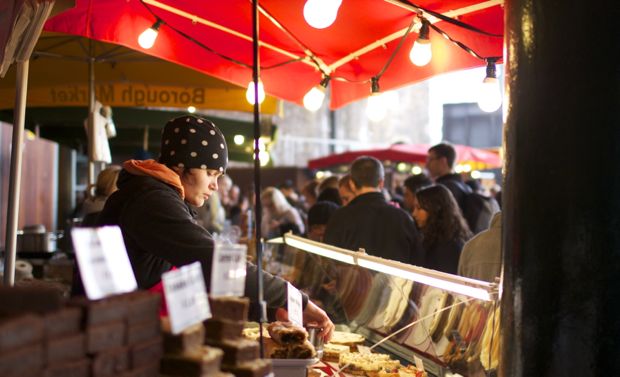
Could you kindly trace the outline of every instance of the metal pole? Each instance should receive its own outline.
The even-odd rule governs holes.
[[[29,68],[29,60],[17,62],[17,73],[16,77],[17,81],[16,97],[11,154],[7,219],[5,256],[4,277],[4,284],[7,286],[13,286],[15,277],[16,246],[16,241],[19,213],[19,196],[20,190],[24,132],[28,74]]]
[[[94,162],[95,156],[95,145],[96,141],[94,120],[95,104],[96,99],[95,90],[95,69],[94,65],[95,61],[94,54],[94,45],[92,40],[89,40],[89,96],[88,94],[89,102],[89,110],[87,127],[88,133],[88,186],[95,185],[95,166]]]
[[[260,333],[260,356],[264,359],[263,328],[263,323],[267,322],[266,313],[266,307],[264,301],[264,291],[262,264],[263,254],[261,238],[261,225],[262,209],[260,196],[261,190],[259,150],[260,126],[260,108],[258,87],[259,73],[259,36],[258,13],[258,0],[252,0],[252,7],[253,35],[253,73],[254,95],[254,106],[253,110],[254,118],[254,176],[255,198],[255,231],[256,235],[255,239],[257,260],[258,300],[260,307],[260,317],[259,321]]]

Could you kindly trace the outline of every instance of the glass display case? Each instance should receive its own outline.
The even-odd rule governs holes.
[[[281,238],[269,241],[265,249],[266,270],[290,281],[326,311],[338,329],[362,335],[373,352],[384,353],[406,365],[422,361],[428,375],[441,376],[457,373],[466,376],[483,376],[497,368],[499,353],[499,319],[498,284],[471,279],[371,256],[359,251],[345,250],[290,234],[286,234]]]

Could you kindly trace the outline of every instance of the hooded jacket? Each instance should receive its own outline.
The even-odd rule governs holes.
[[[105,206],[98,219],[98,225],[118,225],[121,229],[129,258],[139,287],[146,290],[160,282],[162,274],[168,271],[174,266],[181,266],[197,261],[201,262],[205,283],[209,291],[214,242],[210,234],[194,220],[195,212],[184,200],[183,188],[178,175],[167,167],[152,160],[142,161],[129,160],[125,163],[117,182],[118,190],[108,198]],[[264,295],[269,313],[273,313],[278,308],[285,307],[287,299],[287,284],[284,280],[263,272],[264,288]],[[257,320],[259,312],[256,302],[258,284],[255,265],[248,263],[245,290],[245,294],[252,302],[250,316]],[[304,308],[308,298],[304,295]]]

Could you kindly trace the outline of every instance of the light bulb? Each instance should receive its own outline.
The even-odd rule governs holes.
[[[254,90],[255,86],[253,81],[250,81],[247,88],[246,93],[246,100],[252,105],[254,105],[255,101],[255,97]],[[259,104],[263,102],[265,98],[265,94],[264,87],[262,81],[258,80],[258,98]]]
[[[329,27],[335,22],[339,8],[343,0],[307,0],[304,6],[303,14],[307,23],[314,28],[319,29],[323,29]]]
[[[160,28],[162,21],[158,19],[153,26],[147,29],[139,35],[138,41],[139,45],[144,49],[148,49],[152,48],[157,38],[158,34],[159,26]]]
[[[310,111],[314,112],[318,110],[322,106],[325,96],[325,88],[320,85],[317,85],[307,92],[303,99],[303,103],[305,108]]]
[[[417,66],[424,66],[428,64],[432,58],[432,53],[431,44],[430,40],[419,39],[415,41],[413,46],[410,52],[409,57],[412,63]]]
[[[234,143],[237,145],[242,145],[245,141],[244,135],[238,134],[234,136]]]
[[[366,114],[369,119],[373,122],[378,122],[384,119],[387,114],[387,104],[385,100],[386,97],[382,94],[375,94],[368,98],[368,103],[366,109]]]
[[[187,111],[190,113],[195,113],[196,109],[196,107],[190,105],[189,107],[188,105]]]
[[[268,152],[264,151],[260,151],[259,154],[260,167],[261,166],[265,166],[269,163],[270,159],[270,156]]]
[[[497,110],[501,107],[502,103],[502,95],[498,79],[493,77],[486,77],[481,85],[479,89],[478,98],[478,105],[481,110],[485,112],[493,112]]]

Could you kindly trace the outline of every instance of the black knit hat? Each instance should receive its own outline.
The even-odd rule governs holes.
[[[226,141],[221,131],[209,120],[191,115],[187,115],[168,121],[162,132],[161,154],[158,161],[170,167],[195,168],[218,170],[224,173],[228,160],[228,153]]]

